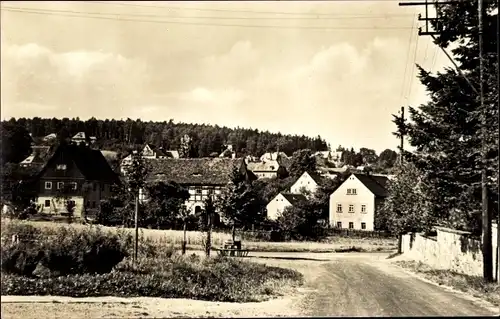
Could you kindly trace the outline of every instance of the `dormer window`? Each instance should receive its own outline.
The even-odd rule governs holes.
[[[56,170],[65,170],[67,169],[67,165],[65,164],[59,164],[56,166]]]

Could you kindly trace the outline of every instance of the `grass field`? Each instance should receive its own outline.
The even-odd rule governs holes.
[[[372,252],[391,251],[397,248],[397,241],[392,238],[360,238],[330,237],[324,242],[258,242],[244,241],[242,244],[243,248],[253,251],[280,252],[335,252],[351,248],[355,248],[358,251]],[[167,230],[145,229],[140,228],[143,238],[154,241],[159,244],[172,245],[181,247],[183,236],[183,231],[173,230]],[[201,249],[204,236],[201,232],[193,231],[187,231],[187,248],[193,250]],[[224,241],[231,239],[231,235],[226,233],[220,233],[214,232],[212,235],[212,243],[213,247],[219,247],[223,245]],[[36,227],[51,228],[60,226],[62,224],[45,221],[22,221],[22,223],[27,223]],[[78,228],[90,227],[85,225],[75,223],[71,226]],[[108,230],[113,230],[120,229],[114,227],[98,226]],[[126,231],[133,233],[135,229],[129,228],[120,228]],[[2,225],[10,221],[7,219],[2,219]]]

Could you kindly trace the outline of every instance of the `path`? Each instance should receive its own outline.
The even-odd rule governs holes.
[[[336,258],[320,265],[316,278],[307,285],[314,290],[302,300],[302,311],[304,315],[311,316],[455,316],[478,315],[494,315],[495,313],[456,293],[423,281],[415,277],[379,258],[371,258],[367,256],[358,258]]]

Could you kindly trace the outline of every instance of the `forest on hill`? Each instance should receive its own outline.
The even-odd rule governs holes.
[[[183,136],[188,134],[191,140],[190,144],[189,157],[207,157],[216,153],[221,153],[227,144],[231,144],[239,156],[249,155],[260,156],[266,152],[280,150],[291,156],[295,151],[302,149],[309,149],[314,152],[329,150],[326,141],[319,136],[313,138],[305,136],[272,133],[255,129],[221,127],[216,125],[176,123],[172,120],[168,121],[158,122],[135,120],[130,119],[124,120],[102,120],[93,118],[84,121],[77,118],[69,119],[45,118],[36,117],[32,118],[13,118],[7,121],[2,121],[2,127],[9,131],[19,131],[19,134],[30,133],[36,143],[41,143],[43,137],[53,133],[57,134],[59,140],[73,136],[79,132],[85,132],[87,136],[93,136],[97,138],[96,146],[103,149],[126,153],[131,149],[149,143],[167,150],[178,150]]]

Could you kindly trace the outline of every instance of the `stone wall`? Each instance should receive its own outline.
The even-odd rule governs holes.
[[[473,237],[470,233],[442,227],[436,227],[437,233],[437,237],[427,237],[420,234],[407,234],[402,237],[402,252],[437,269],[447,269],[461,273],[471,275],[482,276],[483,272],[483,262],[480,239]],[[499,271],[497,264],[498,257],[497,240],[498,227],[495,223],[492,228],[493,259],[494,259],[493,271],[498,275]]]

